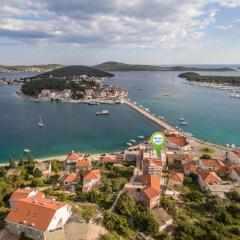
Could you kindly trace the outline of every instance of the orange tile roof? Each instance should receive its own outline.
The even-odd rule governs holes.
[[[162,167],[163,165],[163,163],[161,159],[155,158],[147,158],[143,160],[143,165],[153,165],[151,164],[158,166],[158,167]]]
[[[72,152],[73,153],[69,153],[67,157],[68,160],[78,160],[80,158],[84,157],[84,154]]]
[[[148,199],[151,199],[159,195],[160,193],[160,180],[158,176],[153,174],[147,174],[142,176],[142,184],[147,186],[143,189],[143,192]]]
[[[182,136],[178,134],[168,134],[167,137],[168,140],[177,145],[181,147],[183,147],[189,145],[189,144],[184,136]]]
[[[184,160],[193,160],[194,158],[194,156],[192,154],[188,153],[183,153],[181,154],[176,153],[172,154],[169,154],[167,155],[168,159]]]
[[[103,156],[100,158],[100,162],[103,163],[112,163],[114,161],[114,157],[112,156]]]
[[[76,168],[80,168],[89,167],[91,164],[90,160],[80,160],[76,162]]]
[[[197,170],[197,166],[195,162],[186,162],[188,163],[184,163],[183,166],[184,170],[193,171],[193,172]]]
[[[172,180],[183,183],[184,179],[184,175],[182,173],[176,172],[171,172],[169,175],[169,179]]]
[[[235,150],[234,153],[236,156],[240,158],[240,150]]]
[[[93,169],[95,170],[90,170],[85,173],[83,177],[84,180],[98,179],[100,176],[100,171],[97,169]]]
[[[34,191],[34,189],[17,189],[17,190],[13,192],[9,200],[12,201],[16,201],[27,198],[28,197],[30,193]],[[36,197],[41,198],[45,195],[41,192],[37,192],[37,193]]]
[[[27,225],[31,227],[39,230],[46,231],[56,211],[66,205],[66,204],[61,202],[50,200],[52,199],[46,199],[36,200],[35,196],[30,198],[28,198],[21,200],[17,201],[15,206],[12,208],[10,212],[6,218],[6,221],[9,221],[20,224]]]
[[[225,164],[221,161],[217,159],[201,159],[201,161],[203,165],[204,166],[209,167],[213,167],[218,169],[219,170],[223,169],[225,168]]]
[[[211,183],[209,184],[217,183],[221,182],[221,180],[219,176],[214,172],[200,172],[199,174],[202,179],[205,183]]]
[[[64,180],[65,185],[66,184],[70,183],[77,182],[80,180],[80,175],[77,173],[73,173],[69,174]]]

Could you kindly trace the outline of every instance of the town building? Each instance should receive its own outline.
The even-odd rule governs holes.
[[[153,174],[147,174],[142,176],[142,183],[143,187],[141,190],[141,200],[143,204],[147,207],[151,209],[158,205],[159,205],[160,199],[160,180],[158,176]]]
[[[161,159],[157,158],[147,158],[143,160],[143,167],[142,172],[143,170],[143,175],[148,174],[154,174],[159,176],[160,179],[163,168],[163,163]]]
[[[221,171],[225,169],[225,165],[221,160],[215,159],[199,159],[199,166],[202,170],[207,171]]]
[[[50,199],[41,198],[41,199],[34,197],[29,197],[24,199],[18,200],[15,205],[7,216],[5,220],[7,224],[7,228],[12,234],[19,235],[23,232],[25,236],[30,238],[34,240],[46,240],[65,239],[64,232],[64,226],[67,221],[72,214],[70,205]]]
[[[94,188],[98,186],[100,182],[100,171],[97,169],[92,170],[86,171],[83,177],[83,187],[82,191],[84,192],[88,192],[92,190]]]
[[[92,166],[91,161],[89,160],[81,160],[77,161],[75,165],[76,171],[77,172],[83,171],[81,172],[83,172],[90,169]]]
[[[240,182],[240,166],[238,166],[240,165],[236,166],[230,170],[230,175],[231,179],[237,181],[239,184]]]
[[[159,231],[161,232],[166,229],[171,227],[173,223],[173,220],[171,216],[162,208],[157,208],[151,211],[151,212],[155,219],[159,224]]]
[[[197,165],[195,161],[191,161],[193,162],[187,162],[182,164],[183,170],[185,175],[188,175],[192,173],[197,173]]]
[[[233,150],[235,151],[231,151],[227,152],[227,159],[231,162],[236,164],[240,164],[240,150]]]
[[[51,175],[52,168],[51,163],[51,161],[40,161],[42,162],[38,162],[35,164],[34,171],[37,169],[38,169],[42,172],[43,176],[46,176]]]
[[[64,187],[72,187],[77,184],[78,184],[80,180],[80,176],[79,173],[72,173],[68,175],[64,178],[63,183],[64,181]]]
[[[7,172],[7,176],[19,176],[21,172],[21,169],[15,168],[14,169],[10,168]]]
[[[198,173],[198,180],[199,184],[202,189],[209,189],[208,185],[219,184],[221,183],[221,179],[215,172],[211,171],[202,171]]]
[[[44,197],[44,193],[37,190],[35,189],[25,188],[23,189],[18,189],[12,193],[12,194],[9,200],[10,204],[10,206],[11,208],[15,206],[16,202],[23,199],[31,197],[36,197],[34,198],[40,199]]]
[[[184,175],[182,173],[178,172],[170,172],[168,178],[168,187],[172,188],[176,185],[182,185],[184,180]]]
[[[168,165],[172,165],[177,162],[187,162],[195,160],[195,159],[194,155],[193,155],[187,151],[180,152],[168,151],[167,154],[167,159]]]
[[[166,146],[167,148],[172,149],[186,151],[190,150],[191,148],[190,144],[187,139],[183,136],[177,133],[169,133],[167,134],[166,135],[167,139]]]

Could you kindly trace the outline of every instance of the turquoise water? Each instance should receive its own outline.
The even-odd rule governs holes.
[[[86,152],[120,151],[126,148],[126,143],[131,139],[137,139],[138,135],[148,136],[154,131],[158,129],[157,126],[139,114],[124,105],[106,105],[90,106],[82,104],[55,103],[43,103],[29,102],[24,100],[15,94],[20,86],[0,86],[0,161],[5,162],[9,154],[16,157],[23,153],[23,149],[27,148],[31,149],[35,157],[41,157],[65,154],[72,150]],[[175,126],[179,124],[178,117],[183,114],[190,125],[182,127],[187,131],[202,139],[219,144],[234,143],[240,146],[240,100],[230,98],[229,93],[225,91],[203,88],[184,84],[182,79],[177,78],[178,72],[117,72],[115,78],[106,81],[106,83],[112,84],[124,87],[128,89],[130,98],[147,107],[153,112],[164,117]],[[96,117],[94,112],[108,108],[110,115],[106,117]],[[38,116],[41,115],[45,124],[45,128],[37,128]],[[206,73],[203,74],[214,74],[212,75],[229,74],[240,75],[240,72],[224,73]]]

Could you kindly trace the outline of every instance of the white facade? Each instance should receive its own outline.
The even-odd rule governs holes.
[[[240,164],[240,155],[239,155],[234,152],[227,152],[227,159],[231,162],[236,164]]]

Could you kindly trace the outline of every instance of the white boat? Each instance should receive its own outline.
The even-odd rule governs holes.
[[[97,114],[95,115],[108,115],[109,113],[109,111],[107,110],[103,110],[95,113]]]
[[[179,121],[183,121],[184,123],[185,119],[183,116],[183,115],[179,118],[178,119]]]
[[[44,126],[41,116],[39,116],[39,120],[38,125],[40,127],[44,127]]]
[[[226,147],[230,147],[230,144],[226,144]]]
[[[26,153],[30,153],[31,151],[28,149],[24,149],[25,154]]]
[[[136,140],[132,139],[130,141],[134,143],[136,143]]]
[[[236,148],[235,144],[232,144],[231,147],[235,149]]]
[[[139,139],[144,139],[144,136],[138,136]]]
[[[188,125],[188,122],[184,121],[181,121],[180,124],[183,125]]]
[[[160,116],[158,117],[162,120],[166,119],[164,118],[166,117]]]
[[[126,143],[128,146],[132,146],[132,143],[128,143],[130,142]]]

